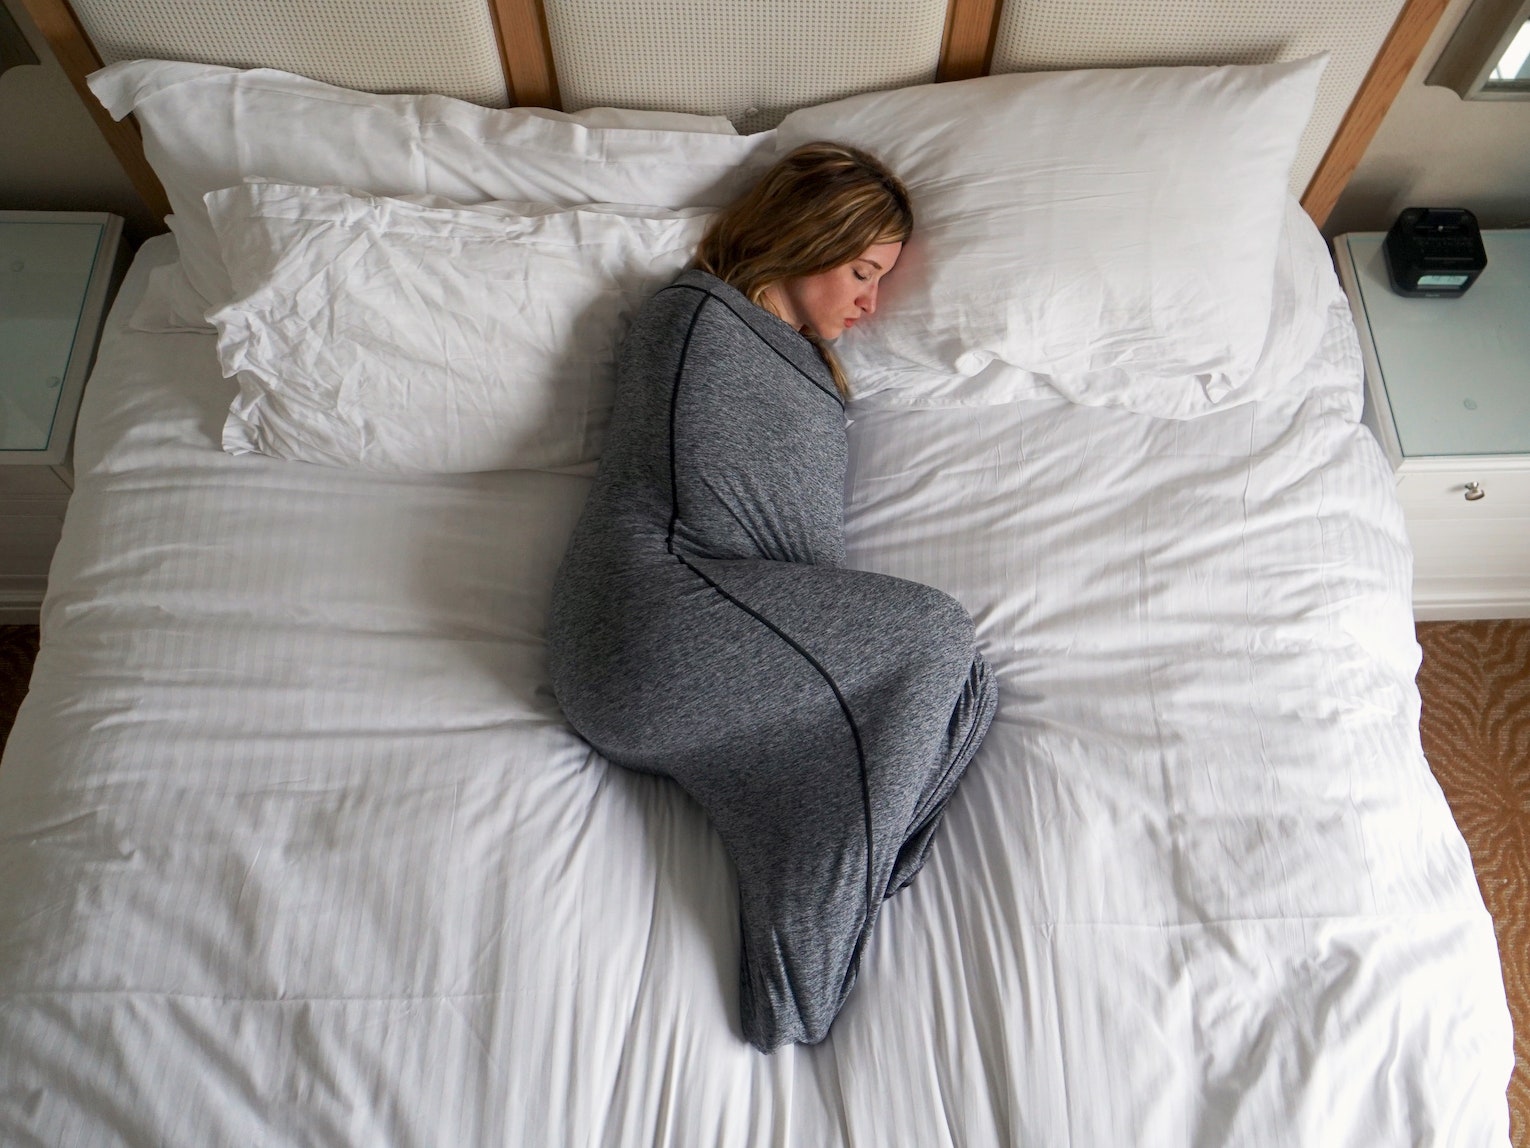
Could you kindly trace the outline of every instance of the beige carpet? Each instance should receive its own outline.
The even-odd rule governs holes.
[[[1423,699],[1422,733],[1425,750],[1470,847],[1485,901],[1495,920],[1516,1036],[1517,1066],[1509,1092],[1514,1148],[1530,1148],[1530,621],[1420,624],[1418,634],[1425,655],[1418,683]],[[37,627],[0,626],[0,745],[5,739],[26,686],[37,647]]]

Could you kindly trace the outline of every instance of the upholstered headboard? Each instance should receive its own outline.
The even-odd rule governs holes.
[[[315,0],[300,6],[273,0],[24,0],[144,198],[158,211],[169,210],[131,124],[113,123],[83,85],[86,74],[103,64],[140,56],[279,68],[362,91],[435,91],[490,106],[533,104],[574,110],[600,105],[726,114],[742,132],[770,127],[789,110],[863,91],[1004,72],[1161,64],[1262,63],[1330,52],[1331,60],[1292,175],[1292,189],[1318,224],[1326,218],[1443,10],[1447,0],[1291,0],[1276,6],[1257,0],[1142,0],[1128,6],[1087,0],[487,0]]]

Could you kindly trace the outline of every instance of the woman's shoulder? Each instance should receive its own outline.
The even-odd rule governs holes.
[[[709,336],[737,343],[742,348],[770,354],[805,375],[817,385],[834,393],[831,374],[819,353],[802,334],[775,315],[754,303],[734,287],[708,272],[693,268],[684,272],[653,299],[667,325],[683,315],[687,328],[705,323]]]
[[[666,310],[677,309],[693,317],[700,309],[709,322],[743,330],[768,330],[772,324],[782,329],[774,335],[801,337],[780,319],[751,301],[741,292],[725,281],[703,270],[692,268],[685,271],[659,293],[655,300],[667,304]]]
[[[739,291],[725,281],[706,271],[696,268],[688,268],[663,290],[671,292],[680,292],[696,298],[710,297],[726,304],[731,308],[744,307],[760,310]]]

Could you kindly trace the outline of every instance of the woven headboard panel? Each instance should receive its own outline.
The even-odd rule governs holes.
[[[1317,104],[1292,170],[1292,192],[1300,196],[1307,186],[1397,16],[1398,0],[1286,0],[1276,5],[1263,0],[1138,0],[1130,5],[1112,6],[1107,20],[1093,6],[1047,0],[1006,0],[1000,17],[992,59],[991,72],[1058,70],[1085,67],[1204,64],[1251,64],[1293,60],[1328,51],[1331,57],[1319,90]]]
[[[599,104],[727,114],[745,132],[771,125],[790,109],[860,91],[1006,71],[1151,64],[1261,62],[1296,58],[1326,49],[1334,56],[1292,180],[1318,223],[1326,217],[1449,0],[1176,0],[1142,0],[1130,5],[1084,0],[708,0],[313,0],[300,6],[287,0],[23,0],[144,199],[156,210],[169,210],[132,124],[114,124],[90,94],[83,78],[104,62],[143,56],[282,68],[348,87],[377,91],[435,91],[492,106],[530,102],[576,109]]]
[[[72,0],[73,7],[103,63],[140,58],[178,59],[243,67],[272,67],[353,89],[381,92],[435,92],[490,106],[506,107],[508,94],[492,12],[483,0],[374,0],[307,0],[299,5],[287,0]]]
[[[607,0],[543,0],[565,111],[600,105],[651,108],[726,115],[744,133],[772,127],[791,110],[866,91],[935,81],[947,11],[947,0],[779,0],[741,5],[731,0],[650,0],[618,6]]]

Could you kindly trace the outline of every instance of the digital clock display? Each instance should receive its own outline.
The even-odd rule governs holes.
[[[1437,287],[1442,288],[1452,288],[1461,286],[1467,282],[1469,277],[1465,275],[1426,274],[1420,276],[1417,282],[1419,288]]]

